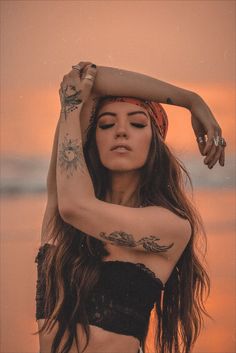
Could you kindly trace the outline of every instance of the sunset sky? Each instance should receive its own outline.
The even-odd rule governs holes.
[[[58,89],[64,74],[70,71],[71,65],[83,60],[89,60],[99,65],[117,67],[139,72],[197,92],[204,98],[222,127],[224,136],[228,143],[228,153],[235,152],[236,145],[235,110],[235,1],[11,1],[1,1],[1,148],[4,156],[19,155],[27,157],[37,155],[49,156],[54,129],[59,113]],[[171,122],[167,141],[178,150],[194,153],[198,151],[190,122],[190,113],[182,108],[165,106]]]
[[[103,1],[39,0],[20,1],[0,0],[1,14],[0,30],[1,40],[0,55],[1,141],[1,177],[0,190],[3,194],[0,205],[1,256],[0,289],[1,303],[0,312],[2,325],[0,335],[0,350],[5,352],[26,353],[39,352],[38,337],[31,334],[37,329],[34,316],[36,271],[34,260],[40,240],[40,231],[46,200],[46,176],[54,132],[60,109],[58,92],[63,76],[71,70],[71,66],[81,61],[90,61],[98,65],[115,67],[142,73],[198,93],[207,103],[222,128],[223,135],[227,142],[225,167],[216,166],[211,171],[204,165],[196,143],[190,120],[190,112],[183,108],[164,105],[169,117],[169,129],[166,141],[178,155],[186,157],[194,182],[197,186],[196,201],[206,226],[209,248],[207,256],[211,271],[212,293],[207,304],[214,321],[208,320],[194,352],[199,353],[232,353],[236,351],[234,334],[236,321],[235,312],[235,229],[236,199],[235,186],[236,174],[236,90],[236,1],[193,0],[179,1],[164,0],[157,1],[107,0]]]

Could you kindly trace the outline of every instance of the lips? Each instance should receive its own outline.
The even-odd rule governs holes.
[[[131,151],[131,149],[128,145],[124,144],[119,144],[112,146],[111,151],[121,148],[123,148],[129,151]]]

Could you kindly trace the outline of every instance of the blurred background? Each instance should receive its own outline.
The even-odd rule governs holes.
[[[236,144],[236,108],[235,104],[236,68],[235,44],[236,22],[236,1],[32,1],[0,1],[1,7],[1,168],[1,286],[1,326],[0,353],[38,353],[38,337],[31,334],[38,328],[34,318],[36,269],[34,261],[40,241],[40,229],[46,200],[45,187],[53,136],[59,113],[59,103],[58,90],[63,76],[70,71],[72,65],[82,60],[91,61],[99,65],[116,67],[139,72],[196,92],[206,101],[221,126],[227,143],[225,167],[216,166],[211,170],[204,166],[202,157],[199,152],[191,126],[189,111],[182,108],[164,105],[169,116],[170,126],[166,141],[172,150],[184,163],[192,178],[194,189],[194,200],[203,218],[208,238],[207,262],[212,284],[211,294],[206,306],[214,320],[207,320],[193,353],[232,353],[236,351],[235,282],[235,259],[236,201],[235,190],[236,168],[235,164]],[[150,337],[148,348],[150,353],[154,353]]]

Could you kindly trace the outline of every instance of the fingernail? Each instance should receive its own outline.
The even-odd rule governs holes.
[[[98,67],[94,64],[91,65],[92,68],[95,68]]]

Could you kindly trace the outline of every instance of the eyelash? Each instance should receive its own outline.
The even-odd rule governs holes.
[[[100,125],[99,128],[103,129],[107,129],[115,125],[113,124],[103,124],[105,125]],[[145,125],[138,123],[132,123],[130,124],[138,128],[143,128],[147,125]]]

